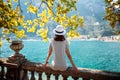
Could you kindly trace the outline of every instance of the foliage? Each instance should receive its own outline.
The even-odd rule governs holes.
[[[21,38],[26,37],[26,31],[29,32],[36,32],[36,34],[42,37],[44,41],[47,41],[48,39],[48,26],[46,24],[50,21],[54,21],[58,23],[59,24],[63,25],[65,29],[69,30],[68,33],[68,37],[80,36],[79,35],[79,33],[75,31],[79,28],[77,27],[83,26],[84,22],[83,17],[80,16],[76,14],[71,16],[66,15],[69,13],[69,12],[77,9],[76,6],[77,1],[75,0],[37,0],[39,4],[39,6],[34,5],[34,4],[36,0],[29,0],[23,1],[24,3],[25,8],[27,8],[27,12],[28,14],[36,16],[35,18],[27,19],[22,13],[23,11],[21,6],[22,0],[0,0],[0,27],[2,30],[2,36],[0,36],[0,46],[2,43],[1,41],[2,37],[3,37],[10,41],[10,39],[8,35],[13,34],[18,38]],[[17,4],[17,6],[13,5],[16,4]]]
[[[2,38],[0,36],[0,48],[2,45]],[[1,35],[1,30],[0,33]]]
[[[5,37],[9,42],[10,39],[7,35],[11,33],[12,33],[16,34],[19,30],[18,31],[18,26],[20,26],[24,20],[24,16],[23,16],[19,13],[20,11],[19,12],[19,7],[16,7],[13,11],[12,6],[12,2],[11,4],[10,0],[7,0],[7,2],[3,2],[3,0],[0,0],[0,27],[2,30],[2,36],[0,36],[0,38],[3,37]]]
[[[110,26],[113,28],[115,28],[116,24],[116,23],[120,23],[120,0],[115,1],[113,0],[104,0],[106,4],[106,14],[105,19],[109,21],[110,22]]]

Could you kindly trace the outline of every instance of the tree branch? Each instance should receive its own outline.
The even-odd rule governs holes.
[[[43,1],[40,3],[40,7],[39,5],[38,9],[39,11],[42,5]],[[38,13],[36,13],[36,17],[38,18]]]
[[[46,1],[43,1],[43,3],[45,3],[49,9],[53,12],[54,16],[56,16],[56,15],[52,9],[51,8]]]
[[[20,0],[18,0],[18,5],[20,9],[20,12],[23,13],[23,9],[22,11]]]

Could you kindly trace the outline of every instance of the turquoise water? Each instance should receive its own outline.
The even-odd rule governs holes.
[[[73,60],[77,67],[88,68],[94,69],[105,70],[111,71],[120,72],[120,42],[110,42],[94,41],[70,41],[70,51],[73,58]],[[47,42],[45,43],[41,41],[23,41],[24,45],[24,48],[19,52],[26,56],[27,59],[31,60],[31,61],[44,63],[45,62],[48,50],[49,43]],[[2,49],[1,47],[1,52],[2,54],[0,56],[3,57],[7,57],[13,54],[14,53],[9,47],[9,43],[8,43],[4,41],[3,44]],[[67,57],[66,58],[69,66],[71,66],[71,65]],[[52,58],[52,56],[50,60],[51,62]]]

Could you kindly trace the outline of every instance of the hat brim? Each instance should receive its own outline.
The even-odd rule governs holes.
[[[56,35],[65,35],[66,33],[65,29],[62,33],[57,33],[55,28],[53,31],[53,33]]]

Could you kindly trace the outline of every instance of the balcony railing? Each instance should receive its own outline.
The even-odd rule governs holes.
[[[33,62],[29,61],[21,54],[19,52],[23,47],[23,45],[21,41],[13,41],[11,45],[10,44],[10,48],[14,50],[15,52],[15,54],[7,59],[5,58],[0,58],[0,80],[44,80],[42,76],[44,72],[46,74],[47,78],[47,80],[52,80],[54,79],[50,77],[52,76],[50,75],[54,75],[56,77],[54,77],[55,79],[54,80],[58,80],[60,75],[62,75],[63,79],[66,80],[67,80],[70,75],[73,79],[74,80],[78,80],[80,78],[83,80],[120,80],[120,73],[118,72],[111,72],[99,70],[88,69],[82,68],[78,68],[79,72],[79,73],[76,74],[74,70],[70,67],[65,71],[55,71],[50,68],[51,67],[42,68],[42,64],[40,63]],[[37,78],[36,76],[37,74]]]
[[[58,80],[60,75],[63,75],[61,76],[65,79],[63,80],[67,80],[67,79],[70,75],[73,79],[74,80],[78,80],[80,78],[83,80],[120,80],[120,73],[114,72],[109,72],[100,70],[96,70],[81,68],[79,68],[79,73],[76,74],[74,70],[71,67],[69,68],[65,71],[55,71],[48,67],[46,68],[42,68],[42,66],[41,68],[42,64],[33,62],[27,61],[19,65],[17,64],[7,62],[7,59],[3,58],[1,59],[0,60],[1,61],[0,64],[1,69],[0,74],[0,80],[42,80],[42,76],[43,72],[46,74],[47,78],[47,80],[50,80],[51,75],[54,75],[55,80]],[[39,76],[38,77],[37,79],[35,75]]]

